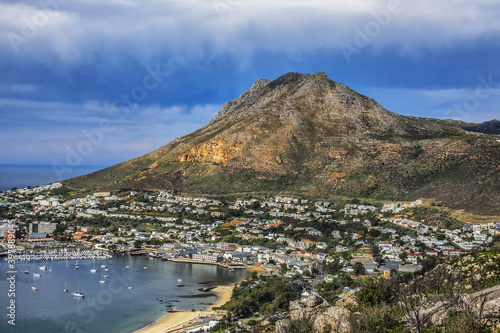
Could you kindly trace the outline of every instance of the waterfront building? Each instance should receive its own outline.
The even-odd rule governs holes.
[[[57,223],[43,222],[34,222],[29,224],[29,233],[46,233],[50,235],[51,234],[55,231],[57,227]]]

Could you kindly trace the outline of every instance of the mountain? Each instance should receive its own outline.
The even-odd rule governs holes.
[[[354,91],[343,84],[332,81],[324,73],[308,74],[288,73],[273,81],[257,79],[253,86],[236,99],[226,104],[207,125],[185,136],[178,138],[153,152],[94,173],[64,182],[68,187],[85,191],[114,190],[135,188],[176,190],[188,194],[221,195],[229,194],[240,195],[247,193],[304,195],[324,198],[338,195],[397,200],[422,198],[433,198],[453,207],[465,208],[473,212],[485,214],[500,214],[500,162],[500,143],[495,136],[469,132],[461,128],[461,122],[404,116],[388,111],[375,101]]]
[[[495,119],[493,120],[484,122],[480,124],[474,124],[462,126],[461,127],[466,130],[476,132],[488,134],[500,134],[500,121]]]

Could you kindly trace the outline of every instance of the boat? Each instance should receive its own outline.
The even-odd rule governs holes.
[[[107,268],[107,266],[105,265],[101,265],[101,268]]]
[[[90,272],[92,273],[96,273],[97,271],[97,269],[91,269]]]
[[[68,292],[68,289],[65,281],[65,286],[63,290],[65,291],[63,292]]]
[[[128,286],[128,289],[133,289],[133,287],[132,286]]]
[[[103,278],[109,278],[109,275],[103,275]]]
[[[33,285],[31,287],[32,290],[36,291],[37,289],[37,288],[34,283],[34,279],[35,280],[33,276]]]
[[[44,265],[40,267],[40,270],[47,270],[48,269],[46,265],[45,267]]]
[[[72,293],[73,296],[78,297],[84,298],[85,296],[83,292],[81,290],[81,284],[80,286],[80,290],[78,290],[78,287],[75,292]]]
[[[147,269],[146,265],[145,267],[144,265],[143,269]]]
[[[177,287],[182,287],[185,285],[183,284],[182,283],[182,279],[178,279],[178,282]]]
[[[38,273],[34,273],[33,276],[35,277],[39,277],[42,276]]]
[[[128,269],[130,267],[128,265],[124,267]]]
[[[25,274],[29,274],[29,271],[24,271]]]

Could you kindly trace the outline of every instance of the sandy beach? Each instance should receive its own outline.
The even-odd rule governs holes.
[[[250,267],[246,268],[248,271],[260,273],[266,273],[267,271],[261,267],[255,266]]]
[[[234,286],[234,285],[228,286],[219,286],[211,290],[216,293],[219,299],[215,303],[205,310],[201,311],[181,311],[169,313],[164,316],[150,326],[135,332],[140,333],[171,333],[180,331],[190,322],[202,315],[209,315],[213,313],[212,309],[223,305],[230,300]]]

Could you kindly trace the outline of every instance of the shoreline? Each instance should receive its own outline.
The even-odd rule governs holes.
[[[218,300],[213,304],[203,310],[191,311],[184,310],[167,313],[150,325],[133,332],[135,333],[171,333],[181,331],[192,321],[203,315],[210,315],[214,314],[213,308],[222,306],[230,300],[234,288],[236,284],[225,286],[218,286],[211,290],[217,294]]]

